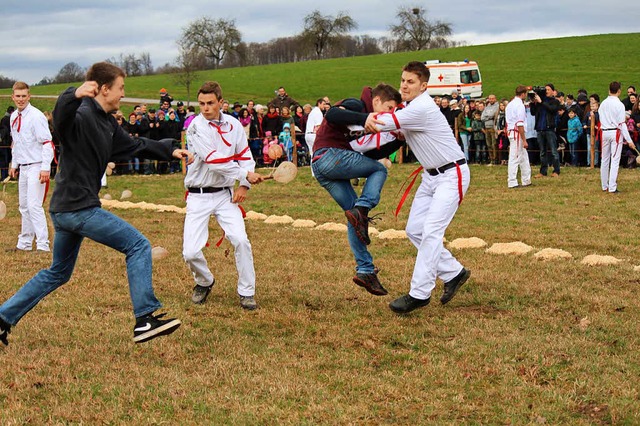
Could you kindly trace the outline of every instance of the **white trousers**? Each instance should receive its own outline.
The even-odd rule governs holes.
[[[43,206],[44,197],[49,184],[40,182],[41,163],[35,163],[30,165],[20,166],[19,179],[18,183],[19,191],[19,209],[22,219],[21,232],[18,238],[17,248],[21,250],[32,250],[33,240],[35,236],[37,250],[50,251],[47,221]]]
[[[219,192],[202,194],[190,193],[187,198],[186,215],[184,225],[183,250],[183,257],[193,274],[196,284],[203,286],[210,286],[213,282],[213,275],[208,267],[206,259],[202,251],[206,244],[209,236],[209,218],[213,215],[225,233],[226,237],[234,247],[236,266],[238,274],[238,295],[243,296],[253,296],[255,292],[255,272],[251,245],[248,238],[242,213],[238,205],[231,202],[232,194],[230,190],[224,190]]]
[[[422,180],[412,204],[406,228],[407,235],[412,243],[417,247],[418,251],[409,293],[412,297],[423,300],[429,298],[435,286],[437,277],[447,282],[456,277],[461,271],[463,267],[443,245],[443,238],[446,230],[457,210],[460,200],[459,183],[464,196],[468,188],[470,181],[470,172],[468,167],[465,163],[459,167],[461,176],[459,180],[457,168],[450,169],[436,176],[432,176],[427,173],[423,173]]]
[[[509,148],[508,169],[508,187],[510,188],[518,186],[518,182],[517,178],[518,168],[520,168],[521,176],[521,185],[527,185],[531,184],[531,169],[527,150],[523,147],[523,140],[516,141],[514,137],[510,135],[509,138],[510,144]]]
[[[315,141],[316,135],[315,133],[306,133],[305,136],[305,141],[308,147],[309,152],[310,156],[313,156],[313,146]]]
[[[601,183],[603,191],[615,192],[617,188],[617,179],[623,144],[616,142],[616,131],[602,131],[602,138],[601,165]]]

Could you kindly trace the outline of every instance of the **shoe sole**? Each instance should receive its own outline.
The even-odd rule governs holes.
[[[134,337],[134,343],[142,343],[164,335],[168,335],[172,333],[178,329],[181,324],[181,320],[175,319],[161,326],[147,332]]]
[[[447,299],[444,298],[444,294],[443,296],[440,300],[443,305],[451,301],[456,294],[458,290],[469,278],[471,274],[471,270],[466,270],[466,272],[460,280],[454,289],[453,292],[449,298]]]
[[[369,245],[371,241],[368,235],[364,235],[359,232],[358,231],[358,218],[357,218],[349,211],[345,211],[345,216],[347,217],[348,221],[353,227],[356,233],[356,235],[361,242],[366,245]]]
[[[353,278],[354,283],[361,287],[362,287],[368,292],[373,295],[379,296],[383,296],[388,294],[388,292],[385,288],[381,286],[381,290],[376,290],[372,288],[369,284],[362,280],[357,277]]]
[[[252,311],[257,309],[258,307],[257,305],[251,306],[246,306],[241,304],[241,307],[245,310]]]
[[[192,296],[191,301],[195,304],[199,305],[200,304],[204,304],[209,295],[211,291],[211,287],[208,287],[208,289],[204,296],[200,299],[195,299],[194,296]]]

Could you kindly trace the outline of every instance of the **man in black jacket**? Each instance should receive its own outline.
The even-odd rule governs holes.
[[[9,330],[43,298],[70,279],[83,239],[88,238],[113,248],[125,254],[130,293],[136,322],[134,329],[134,342],[139,343],[174,332],[181,324],[178,319],[164,319],[152,314],[162,306],[155,296],[152,285],[152,260],[150,243],[138,230],[123,220],[102,208],[98,194],[101,187],[101,178],[109,161],[125,161],[135,156],[167,160],[173,158],[187,158],[190,164],[194,157],[187,151],[173,148],[173,140],[152,141],[148,139],[131,137],[118,124],[111,113],[117,110],[124,93],[124,71],[109,62],[95,63],[88,71],[86,81],[78,88],[71,87],[59,96],[54,112],[54,126],[62,141],[60,167],[50,205],[50,214],[55,230],[53,259],[50,267],[39,272],[0,307],[0,339],[6,346]]]
[[[541,165],[539,174],[534,177],[538,178],[547,176],[547,171],[550,164],[548,150],[550,151],[551,158],[551,162],[553,169],[552,177],[558,177],[560,173],[560,165],[559,156],[557,148],[556,125],[556,118],[560,103],[555,97],[555,89],[553,84],[550,83],[545,86],[545,95],[543,100],[537,93],[530,107],[531,112],[535,117],[535,128],[537,132],[537,139],[540,150]]]
[[[11,149],[12,141],[10,123],[10,117],[15,109],[13,106],[9,106],[5,114],[0,121],[0,179],[3,180],[8,176],[11,162]]]
[[[378,204],[381,191],[387,176],[387,170],[378,160],[395,152],[400,147],[392,142],[370,151],[365,155],[353,150],[349,142],[361,135],[354,135],[350,125],[358,125],[363,130],[359,133],[376,131],[375,125],[380,121],[369,118],[369,113],[392,112],[401,101],[399,92],[394,88],[385,84],[380,84],[373,89],[367,87],[363,91],[360,99],[344,99],[329,109],[316,134],[312,164],[314,176],[345,212],[348,222],[348,241],[356,262],[356,275],[352,280],[373,295],[386,295],[387,291],[379,282],[372,257],[366,247],[370,242],[368,234],[368,212]],[[354,178],[368,178],[359,198],[349,181]]]

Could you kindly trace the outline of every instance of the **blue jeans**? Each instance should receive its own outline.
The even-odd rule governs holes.
[[[569,148],[571,160],[571,165],[573,166],[577,166],[577,152],[576,150],[577,146],[577,142],[573,142],[575,143],[569,143]]]
[[[560,175],[560,168],[559,155],[557,149],[557,139],[555,131],[551,130],[537,131],[537,139],[540,150],[540,162],[541,160],[540,174],[546,176],[549,164],[553,166],[553,172]],[[549,149],[551,158],[549,160],[549,155],[546,150]]]
[[[463,146],[463,151],[465,156],[465,160],[469,161],[469,144],[471,135],[467,132],[460,132],[459,136]]]
[[[314,157],[321,155],[319,159],[313,161],[312,166],[314,174],[321,186],[326,189],[343,210],[349,210],[357,206],[373,209],[379,203],[381,192],[387,177],[387,169],[379,162],[354,151],[335,148],[324,148],[314,152]],[[373,259],[365,244],[361,242],[351,224],[348,223],[348,241],[356,261],[356,272],[361,273],[374,273]],[[350,182],[354,178],[367,178],[360,197],[358,197]]]
[[[126,254],[127,273],[129,284],[129,289],[135,317],[140,317],[151,313],[163,306],[155,297],[152,286],[152,267],[151,246],[148,240],[134,227],[113,214],[98,207],[94,207],[71,212],[50,213],[55,230],[52,265],[48,268],[40,271],[0,307],[0,318],[13,326],[43,298],[69,280],[74,268],[82,241],[86,237]]]

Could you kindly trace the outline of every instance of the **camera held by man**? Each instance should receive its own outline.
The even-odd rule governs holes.
[[[530,86],[528,87],[528,91],[527,95],[530,102],[536,102],[536,95],[541,99],[545,98],[546,92],[545,86]]]

